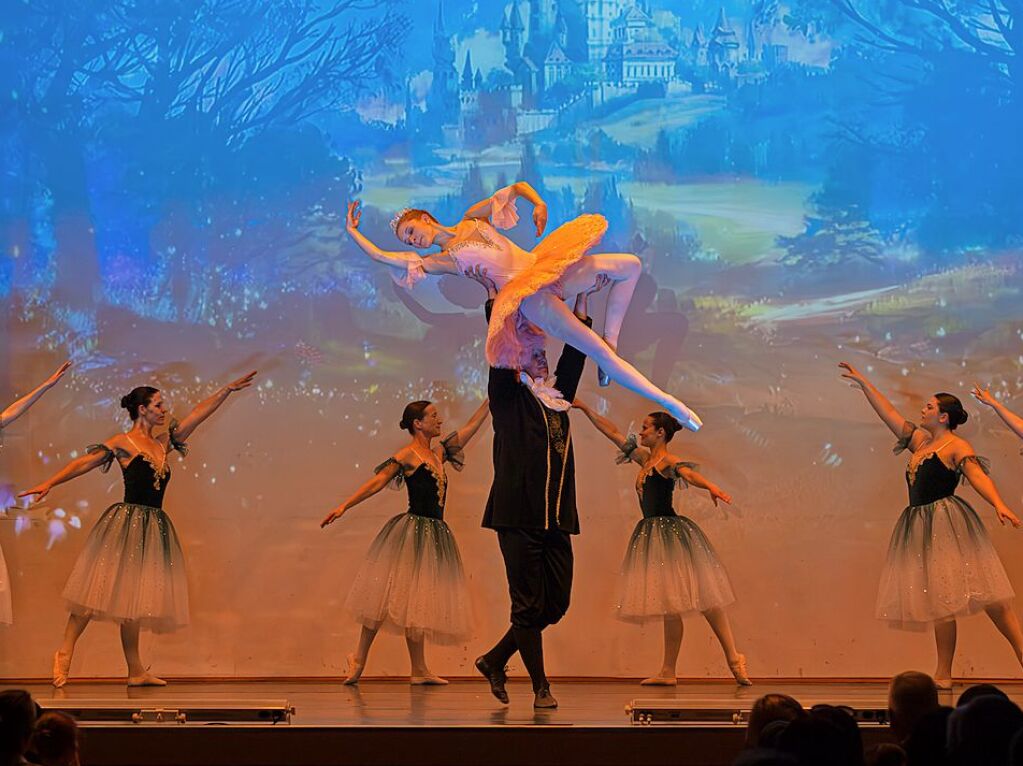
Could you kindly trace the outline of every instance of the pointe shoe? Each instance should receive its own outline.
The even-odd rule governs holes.
[[[364,664],[357,661],[353,652],[347,656],[348,674],[347,678],[343,681],[343,685],[357,685],[364,670]]]
[[[127,687],[162,687],[167,685],[167,681],[147,672],[140,676],[127,678]]]
[[[441,686],[448,685],[449,681],[435,674],[427,672],[427,674],[420,676],[410,676],[410,685],[415,686]]]
[[[55,688],[61,688],[65,686],[68,681],[71,658],[67,655],[59,651],[54,653],[52,673],[53,673],[52,684]]]
[[[699,431],[703,424],[698,415],[681,402],[676,399],[673,404],[666,408],[673,417],[684,427],[694,432]]]
[[[661,686],[672,687],[677,686],[677,678],[673,676],[655,676],[641,680],[640,685],[645,686]]]
[[[746,660],[745,655],[739,654],[736,660],[728,663],[729,668],[733,675],[738,685],[743,686],[752,686],[753,684],[747,674]]]

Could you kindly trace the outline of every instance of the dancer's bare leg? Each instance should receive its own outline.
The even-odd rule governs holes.
[[[657,675],[643,680],[640,684],[651,686],[674,686],[677,682],[676,673],[677,661],[682,641],[684,628],[682,618],[678,615],[664,615],[663,620],[664,646],[664,654],[662,667]]]
[[[953,663],[957,639],[957,622],[953,619],[934,623],[934,631],[937,653],[937,665],[934,678],[939,689],[951,689],[951,683]]]
[[[1001,634],[1007,639],[1012,647],[1018,662],[1023,666],[1023,631],[1019,617],[1009,602],[1003,602],[990,605],[984,609]]]
[[[612,350],[617,351],[618,342],[623,322],[642,272],[642,264],[639,258],[630,254],[598,254],[584,257],[567,273],[563,284],[566,295],[585,291],[594,285],[598,276],[603,274],[612,280],[608,296],[602,337]],[[598,369],[598,378],[600,385],[605,386],[609,384],[609,375],[602,369]]]
[[[347,685],[357,684],[364,670],[370,649],[378,631],[379,627],[371,628],[363,625],[361,630],[358,648],[355,653],[349,654],[347,658],[349,675],[343,683]]]
[[[165,681],[147,672],[141,660],[139,651],[140,631],[140,624],[136,621],[121,623],[120,632],[122,647],[128,669],[128,686],[166,686]]]
[[[747,675],[744,656],[737,651],[729,619],[726,612],[719,607],[703,611],[704,616],[714,632],[724,652],[729,668],[739,685],[752,685]]]
[[[406,631],[406,639],[411,665],[411,676],[410,681],[412,685],[446,685],[448,681],[432,673],[428,668],[425,657],[425,641],[423,635]]]
[[[53,672],[53,685],[58,688],[64,686],[67,682],[71,663],[77,642],[90,622],[90,617],[81,615],[69,614],[61,647],[54,655]]]
[[[549,334],[573,346],[595,361],[615,382],[659,404],[683,425],[691,430],[698,430],[702,424],[698,416],[679,400],[655,386],[634,367],[620,358],[602,339],[575,316],[565,303],[550,292],[543,291],[526,298],[521,305],[523,315]]]

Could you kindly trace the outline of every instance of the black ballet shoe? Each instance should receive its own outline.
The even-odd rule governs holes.
[[[507,676],[504,668],[495,668],[486,660],[485,656],[481,656],[476,659],[474,664],[476,668],[488,681],[490,686],[490,690],[494,697],[504,704],[509,704],[509,698],[505,686],[507,680]]]
[[[558,703],[551,693],[549,684],[545,684],[535,691],[534,709],[554,709],[558,707]]]

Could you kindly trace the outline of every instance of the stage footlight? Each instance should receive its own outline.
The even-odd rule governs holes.
[[[117,722],[139,724],[201,724],[266,725],[289,724],[296,709],[285,700],[180,700],[168,699],[156,701],[115,699],[69,700],[39,700],[41,709],[58,711],[68,714],[83,724]]]

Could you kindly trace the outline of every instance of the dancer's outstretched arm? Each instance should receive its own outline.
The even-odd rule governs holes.
[[[585,414],[598,431],[611,441],[614,445],[620,449],[624,449],[629,440],[617,427],[611,420],[599,414],[586,402],[576,397],[572,404],[573,408],[577,409]]]
[[[463,219],[483,218],[488,220],[492,217],[495,197],[503,195],[508,203],[519,197],[526,199],[534,206],[533,219],[538,237],[542,235],[546,227],[548,216],[547,205],[533,187],[525,181],[519,181],[470,207],[464,214]]]
[[[1020,527],[1021,521],[1007,506],[1001,497],[994,483],[986,471],[986,465],[982,465],[967,443],[958,440],[955,444],[950,457],[971,485],[994,509],[1001,524],[1010,523],[1014,527]]]
[[[904,438],[908,420],[899,413],[891,403],[867,378],[849,363],[841,362],[838,366],[844,370],[841,376],[863,391],[869,403],[888,428],[899,438]],[[914,439],[919,437],[914,435]]]
[[[400,451],[392,460],[388,462],[369,480],[356,490],[356,492],[325,517],[319,526],[323,528],[340,518],[345,512],[381,491],[403,468],[399,459]]]
[[[254,371],[224,386],[210,397],[199,404],[174,427],[172,436],[175,441],[184,442],[198,426],[213,414],[224,403],[231,393],[245,389],[252,385],[253,379],[258,372]]]
[[[48,479],[27,490],[20,492],[17,497],[26,497],[35,496],[36,501],[42,500],[52,488],[85,474],[111,460],[111,455],[116,453],[119,448],[119,442],[121,435],[110,438],[104,445],[106,449],[97,449],[93,448],[86,454],[72,461]]]
[[[676,462],[675,469],[680,477],[687,483],[693,486],[707,490],[716,507],[719,500],[727,504],[731,504],[732,500],[731,496],[716,485],[708,480],[700,473],[696,469],[688,467],[684,463]]]
[[[346,222],[346,230],[356,243],[370,258],[391,268],[401,277],[407,273],[410,263],[417,264],[428,274],[458,274],[459,272],[453,260],[449,256],[442,254],[423,256],[411,251],[383,251],[358,230],[361,218],[360,202],[356,200],[349,204]]]
[[[488,399],[484,399],[482,403],[465,424],[453,433],[453,439],[449,437],[446,442],[454,447],[465,447],[469,443],[479,430],[490,413]]]
[[[1023,439],[1023,418],[1009,410],[1004,404],[999,401],[991,394],[989,389],[982,388],[977,383],[971,393],[979,402],[992,408],[996,413],[1019,438]]]
[[[70,367],[72,362],[66,361],[46,380],[29,393],[16,401],[8,407],[0,412],[0,429],[4,428],[21,416],[46,392],[56,385]]]

